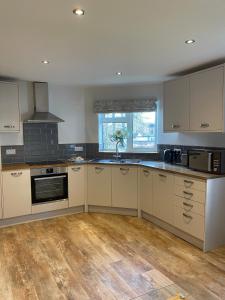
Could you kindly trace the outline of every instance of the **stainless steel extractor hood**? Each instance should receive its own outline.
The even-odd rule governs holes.
[[[34,114],[29,119],[24,122],[27,123],[54,123],[65,122],[62,119],[49,112],[49,108],[48,87],[48,83],[44,82],[35,82],[33,83],[34,97]]]

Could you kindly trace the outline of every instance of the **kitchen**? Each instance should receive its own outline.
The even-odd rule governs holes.
[[[208,23],[204,16],[198,20],[197,15],[192,19],[199,30],[198,35],[180,32],[177,53],[184,53],[184,63],[168,51],[168,58],[173,59],[168,69],[156,59],[145,69],[142,59],[137,60],[146,76],[138,76],[140,70],[134,59],[132,67],[126,65],[125,60],[132,57],[132,53],[118,65],[121,58],[115,48],[115,66],[106,64],[99,67],[99,50],[105,60],[110,51],[103,55],[96,43],[92,45],[94,61],[91,67],[83,62],[84,57],[91,54],[84,51],[87,42],[83,36],[77,49],[81,62],[76,61],[72,52],[65,48],[64,55],[56,48],[53,56],[51,42],[46,42],[51,33],[51,27],[25,50],[20,61],[19,54],[10,47],[15,40],[20,44],[27,39],[32,37],[33,31],[24,25],[47,26],[49,20],[58,27],[55,16],[61,12],[63,20],[69,22],[62,30],[71,34],[75,33],[92,33],[99,40],[99,28],[90,25],[100,14],[97,7],[105,11],[110,20],[109,8],[115,8],[115,4],[101,2],[94,8],[90,1],[83,2],[84,11],[73,3],[64,6],[57,0],[56,11],[50,9],[53,1],[49,1],[44,14],[42,4],[38,5],[32,21],[29,14],[35,3],[25,3],[23,8],[16,5],[19,15],[13,10],[14,22],[19,28],[14,27],[6,17],[12,4],[2,1],[3,9],[1,34],[8,29],[14,36],[4,36],[5,45],[1,51],[0,111],[1,182],[0,231],[2,246],[0,250],[0,298],[7,299],[225,299],[224,270],[225,239],[224,196],[225,167],[224,112],[224,62],[218,49],[211,49],[211,54],[202,59],[200,54],[206,46],[201,27],[197,25],[201,22],[219,38],[211,22],[217,18],[216,28],[218,32],[224,19],[220,13],[224,4],[218,2],[215,7],[208,0],[209,12],[215,12]],[[193,14],[193,7],[173,1],[174,7],[187,18],[183,5]],[[136,41],[142,36],[128,31],[128,42]],[[134,17],[138,10],[135,4],[130,12]],[[127,8],[123,6],[117,16],[120,23],[123,19],[119,14]],[[197,6],[199,15],[203,4],[199,0]],[[153,48],[164,49],[159,41]],[[156,10],[162,8],[162,3],[156,5]],[[52,39],[61,46],[60,39]],[[64,61],[64,65],[57,61],[57,57]],[[143,5],[150,8],[148,3],[143,0]],[[38,20],[42,14],[43,25]],[[137,22],[140,29],[145,24]],[[122,36],[114,36],[115,41]],[[177,21],[182,22],[176,13]],[[153,41],[155,36],[151,30]],[[150,22],[146,16],[145,22]]]

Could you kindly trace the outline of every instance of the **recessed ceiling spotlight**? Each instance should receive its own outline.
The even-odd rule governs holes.
[[[187,44],[194,44],[195,42],[195,40],[193,39],[189,39],[184,42]]]
[[[117,77],[118,76],[122,76],[122,72],[121,71],[117,71],[119,72],[116,72]]]
[[[43,64],[49,64],[51,62],[47,60],[44,60],[40,62]]]
[[[83,9],[77,8],[73,10],[73,13],[78,16],[83,16],[85,12]]]

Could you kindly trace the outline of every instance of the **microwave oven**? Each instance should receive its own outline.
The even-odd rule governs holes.
[[[203,172],[207,172],[220,175],[221,174],[225,174],[225,150],[221,150],[207,149],[208,150],[202,149],[193,149],[188,151],[188,166],[189,168],[194,170]]]

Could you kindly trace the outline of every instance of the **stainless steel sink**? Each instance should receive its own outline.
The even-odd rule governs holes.
[[[141,160],[139,159],[95,159],[90,162],[102,163],[117,164],[137,164],[141,162]]]

